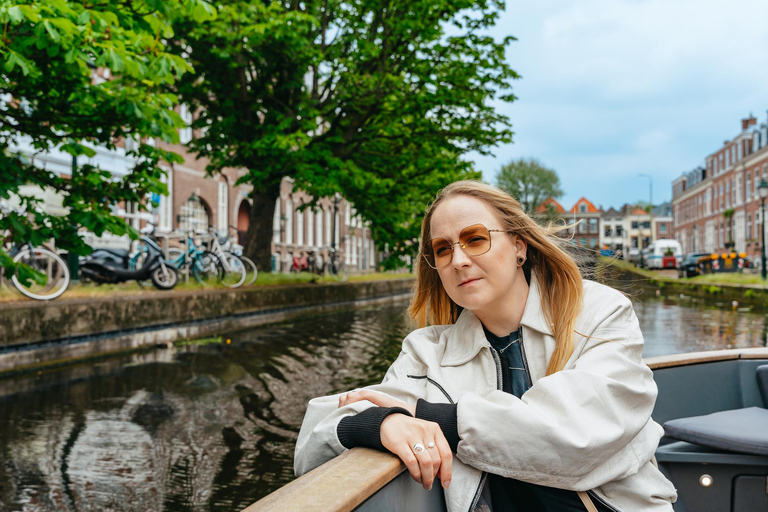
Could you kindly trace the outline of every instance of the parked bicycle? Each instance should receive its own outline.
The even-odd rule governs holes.
[[[67,264],[56,252],[53,248],[48,246],[36,247],[29,242],[21,244],[12,244],[4,242],[4,249],[14,263],[24,265],[33,272],[25,276],[23,271],[18,268],[11,278],[11,282],[16,289],[27,297],[37,300],[52,300],[62,295],[68,287],[70,282],[70,273]],[[13,209],[4,201],[0,201],[0,215],[5,216],[14,213],[21,215],[26,215],[26,209]],[[13,237],[9,236],[4,240],[9,240]],[[0,272],[5,271],[0,266]]]
[[[333,279],[340,282],[346,282],[349,278],[349,273],[336,248],[330,246],[326,248],[328,255],[326,258],[319,254],[310,253],[307,259],[307,266],[309,270],[321,275],[328,275]]]
[[[168,251],[168,263],[189,277],[190,273],[200,284],[212,284],[223,280],[224,276],[224,267],[221,261],[217,255],[201,246],[197,246],[194,241],[193,232],[189,231],[186,237],[186,241],[182,240],[186,248],[170,248]]]
[[[223,235],[209,227],[210,240],[206,244],[207,248],[217,256],[221,262],[224,270],[223,284],[232,288],[236,288],[244,284],[248,276],[248,270],[243,256],[239,256],[224,249],[230,245],[228,234]],[[254,272],[253,279],[255,282],[255,265],[251,262]]]

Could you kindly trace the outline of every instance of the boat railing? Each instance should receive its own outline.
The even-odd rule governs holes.
[[[367,448],[355,448],[348,451],[282,487],[246,508],[242,512],[292,512],[299,511],[350,512],[406,470],[404,464],[394,455]]]
[[[336,512],[349,512],[353,510],[405,471],[405,467],[397,457],[391,454],[365,448],[354,448],[284,486],[243,510],[243,512],[292,512],[299,511]],[[670,355],[648,358],[643,361],[652,369],[656,369],[728,360],[768,358],[768,348],[732,349]]]

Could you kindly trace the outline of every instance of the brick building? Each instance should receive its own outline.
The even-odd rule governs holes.
[[[599,249],[600,237],[600,223],[602,212],[591,202],[582,196],[565,215],[567,223],[574,226],[568,229],[573,238],[574,243],[581,246],[595,249]]]
[[[764,227],[760,212],[760,201],[757,188],[761,180],[768,178],[768,122],[757,126],[757,119],[752,116],[741,121],[741,131],[731,140],[726,140],[721,147],[706,157],[704,166],[684,174],[672,182],[672,209],[675,237],[683,247],[684,252],[698,251],[721,252],[732,247],[739,252],[744,252],[755,261],[759,261],[761,231]]]

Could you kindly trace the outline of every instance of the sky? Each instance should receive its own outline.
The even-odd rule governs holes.
[[[512,159],[534,157],[559,174],[564,195],[558,200],[567,209],[583,196],[604,209],[651,199],[655,205],[671,199],[672,180],[704,163],[704,158],[741,132],[741,119],[753,114],[760,124],[768,122],[768,0],[507,0],[506,10],[492,33],[499,37],[510,34],[518,38],[507,50],[507,61],[523,78],[514,82],[513,92],[519,99],[511,104],[496,102],[497,108],[511,119],[515,133],[513,143],[492,148],[492,156],[468,155],[487,182],[494,183],[497,170]]]

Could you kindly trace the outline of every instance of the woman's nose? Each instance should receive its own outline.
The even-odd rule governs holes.
[[[451,249],[453,250],[452,259],[452,265],[456,268],[460,268],[471,264],[471,259],[461,247],[458,243]]]

